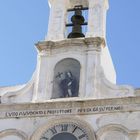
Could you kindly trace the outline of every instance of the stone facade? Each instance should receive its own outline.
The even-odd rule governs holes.
[[[38,140],[44,132],[53,126],[57,124],[68,123],[73,123],[78,125],[82,128],[84,128],[89,137],[88,140],[108,140],[112,139],[121,140],[139,140],[140,132],[139,118],[140,114],[140,97],[126,97],[125,98],[103,99],[97,100],[89,99],[85,100],[81,99],[61,99],[50,100],[43,103],[42,102],[38,103],[11,104],[2,104],[0,110],[1,111],[0,118],[1,129],[0,136],[1,140],[14,140],[16,139],[12,139],[12,136],[16,136],[19,138],[17,140]]]
[[[36,43],[36,47],[38,52],[37,65],[36,69],[30,81],[24,85],[9,87],[0,87],[0,140],[58,140],[62,137],[68,140],[113,140],[111,139],[120,140],[140,140],[140,90],[127,85],[116,85],[116,75],[110,54],[106,44],[105,34],[106,20],[106,12],[108,8],[108,0],[49,0],[51,8],[48,33],[46,40]],[[72,8],[76,5],[83,5],[84,7],[88,7],[88,29],[84,38],[67,39],[64,35],[67,12],[68,8]]]

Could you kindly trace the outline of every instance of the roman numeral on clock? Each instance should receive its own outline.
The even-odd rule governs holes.
[[[68,124],[62,124],[61,127],[61,131],[67,131],[68,129]]]
[[[81,139],[85,137],[86,135],[87,134],[83,134],[81,135],[77,138]]]
[[[72,132],[73,134],[75,132],[78,127],[76,125]]]
[[[55,127],[51,128],[50,130],[53,134],[54,136],[57,132],[57,129],[56,131]]]

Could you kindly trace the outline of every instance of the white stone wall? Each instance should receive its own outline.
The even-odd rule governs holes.
[[[0,139],[5,140],[38,140],[41,135],[50,128],[56,124],[61,124],[62,122],[73,123],[78,125],[87,132],[89,136],[89,140],[110,140],[113,138],[117,140],[139,140],[140,136],[140,126],[139,122],[140,110],[140,97],[135,97],[123,98],[113,99],[91,100],[74,99],[64,100],[66,99],[60,100],[60,99],[44,102],[46,103],[37,103],[15,104],[0,104]]]
[[[121,113],[109,113],[89,115],[78,115],[74,116],[69,115],[65,115],[49,117],[36,117],[8,119],[0,119],[0,125],[1,123],[0,130],[0,139],[3,140],[34,140],[35,137],[39,137],[39,135],[43,133],[45,128],[47,131],[49,123],[53,121],[52,126],[54,122],[55,123],[56,123],[65,119],[69,120],[69,122],[74,121],[75,119],[80,122],[82,122],[86,124],[85,130],[89,128],[92,132],[93,135],[90,137],[94,138],[88,140],[113,140],[111,139],[120,140],[139,140],[140,136],[140,129],[139,120],[140,112],[125,112]]]
[[[130,86],[119,86],[115,84],[116,80],[116,75],[108,49],[105,44],[106,12],[108,8],[108,0],[50,0],[51,9],[50,16],[48,33],[46,41],[40,42],[36,44],[38,53],[37,64],[36,70],[31,79],[27,84],[21,86],[0,88],[0,140],[39,140],[41,135],[51,127],[56,124],[67,123],[73,123],[80,127],[88,136],[87,140],[140,140],[140,100],[138,95],[139,91]],[[68,58],[76,60],[80,64],[79,93],[77,97],[51,99],[53,92],[53,83],[55,66],[61,61]],[[88,31],[86,34],[86,38],[76,39],[65,39],[64,32],[65,32],[66,14],[68,8],[72,8],[74,5],[79,3],[89,7],[88,27]],[[81,140],[85,140],[82,136]]]

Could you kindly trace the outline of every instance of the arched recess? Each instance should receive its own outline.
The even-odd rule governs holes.
[[[111,124],[104,126],[98,130],[96,134],[97,134],[97,140],[113,140],[111,139],[115,140],[119,140],[117,139],[122,140],[129,140],[129,133],[130,133],[128,129],[121,125],[117,124]]]
[[[52,118],[46,122],[47,123],[41,126],[35,131],[31,137],[31,139],[29,140],[39,140],[45,132],[49,132],[47,131],[51,129],[49,128],[54,128],[54,126],[64,124],[73,124],[79,127],[84,130],[84,131],[88,136],[89,137],[85,140],[89,139],[87,140],[96,140],[95,133],[93,129],[90,124],[85,121],[86,120],[81,119],[78,117],[72,117],[74,116],[66,117],[56,117],[56,116]],[[60,133],[61,133],[59,129],[55,128],[57,132],[58,131]],[[84,140],[84,138],[82,139]]]
[[[18,139],[16,140],[20,139],[18,140],[29,140],[27,135],[22,131],[15,129],[6,129],[8,130],[4,130],[0,132],[0,139],[1,139],[5,140],[4,139],[7,140],[13,140],[11,139],[7,139],[9,138],[17,138],[14,140]],[[6,139],[5,139],[5,138],[6,138]]]
[[[77,59],[69,58],[65,58],[67,59],[64,59],[58,62],[55,66],[54,70],[53,87],[52,96],[51,98],[53,99],[58,98],[73,97],[77,97],[78,95],[79,89],[80,73],[80,69],[81,67],[79,61],[75,60]]]

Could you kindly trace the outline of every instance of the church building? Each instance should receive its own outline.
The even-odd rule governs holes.
[[[48,0],[50,7],[50,15],[49,19],[48,32],[44,40],[35,44],[38,53],[37,58],[37,64],[36,69],[30,81],[24,85],[9,87],[0,87],[0,140],[140,140],[140,92],[131,86],[127,85],[116,85],[116,74],[110,53],[107,45],[106,36],[106,16],[109,5],[108,0]]]

